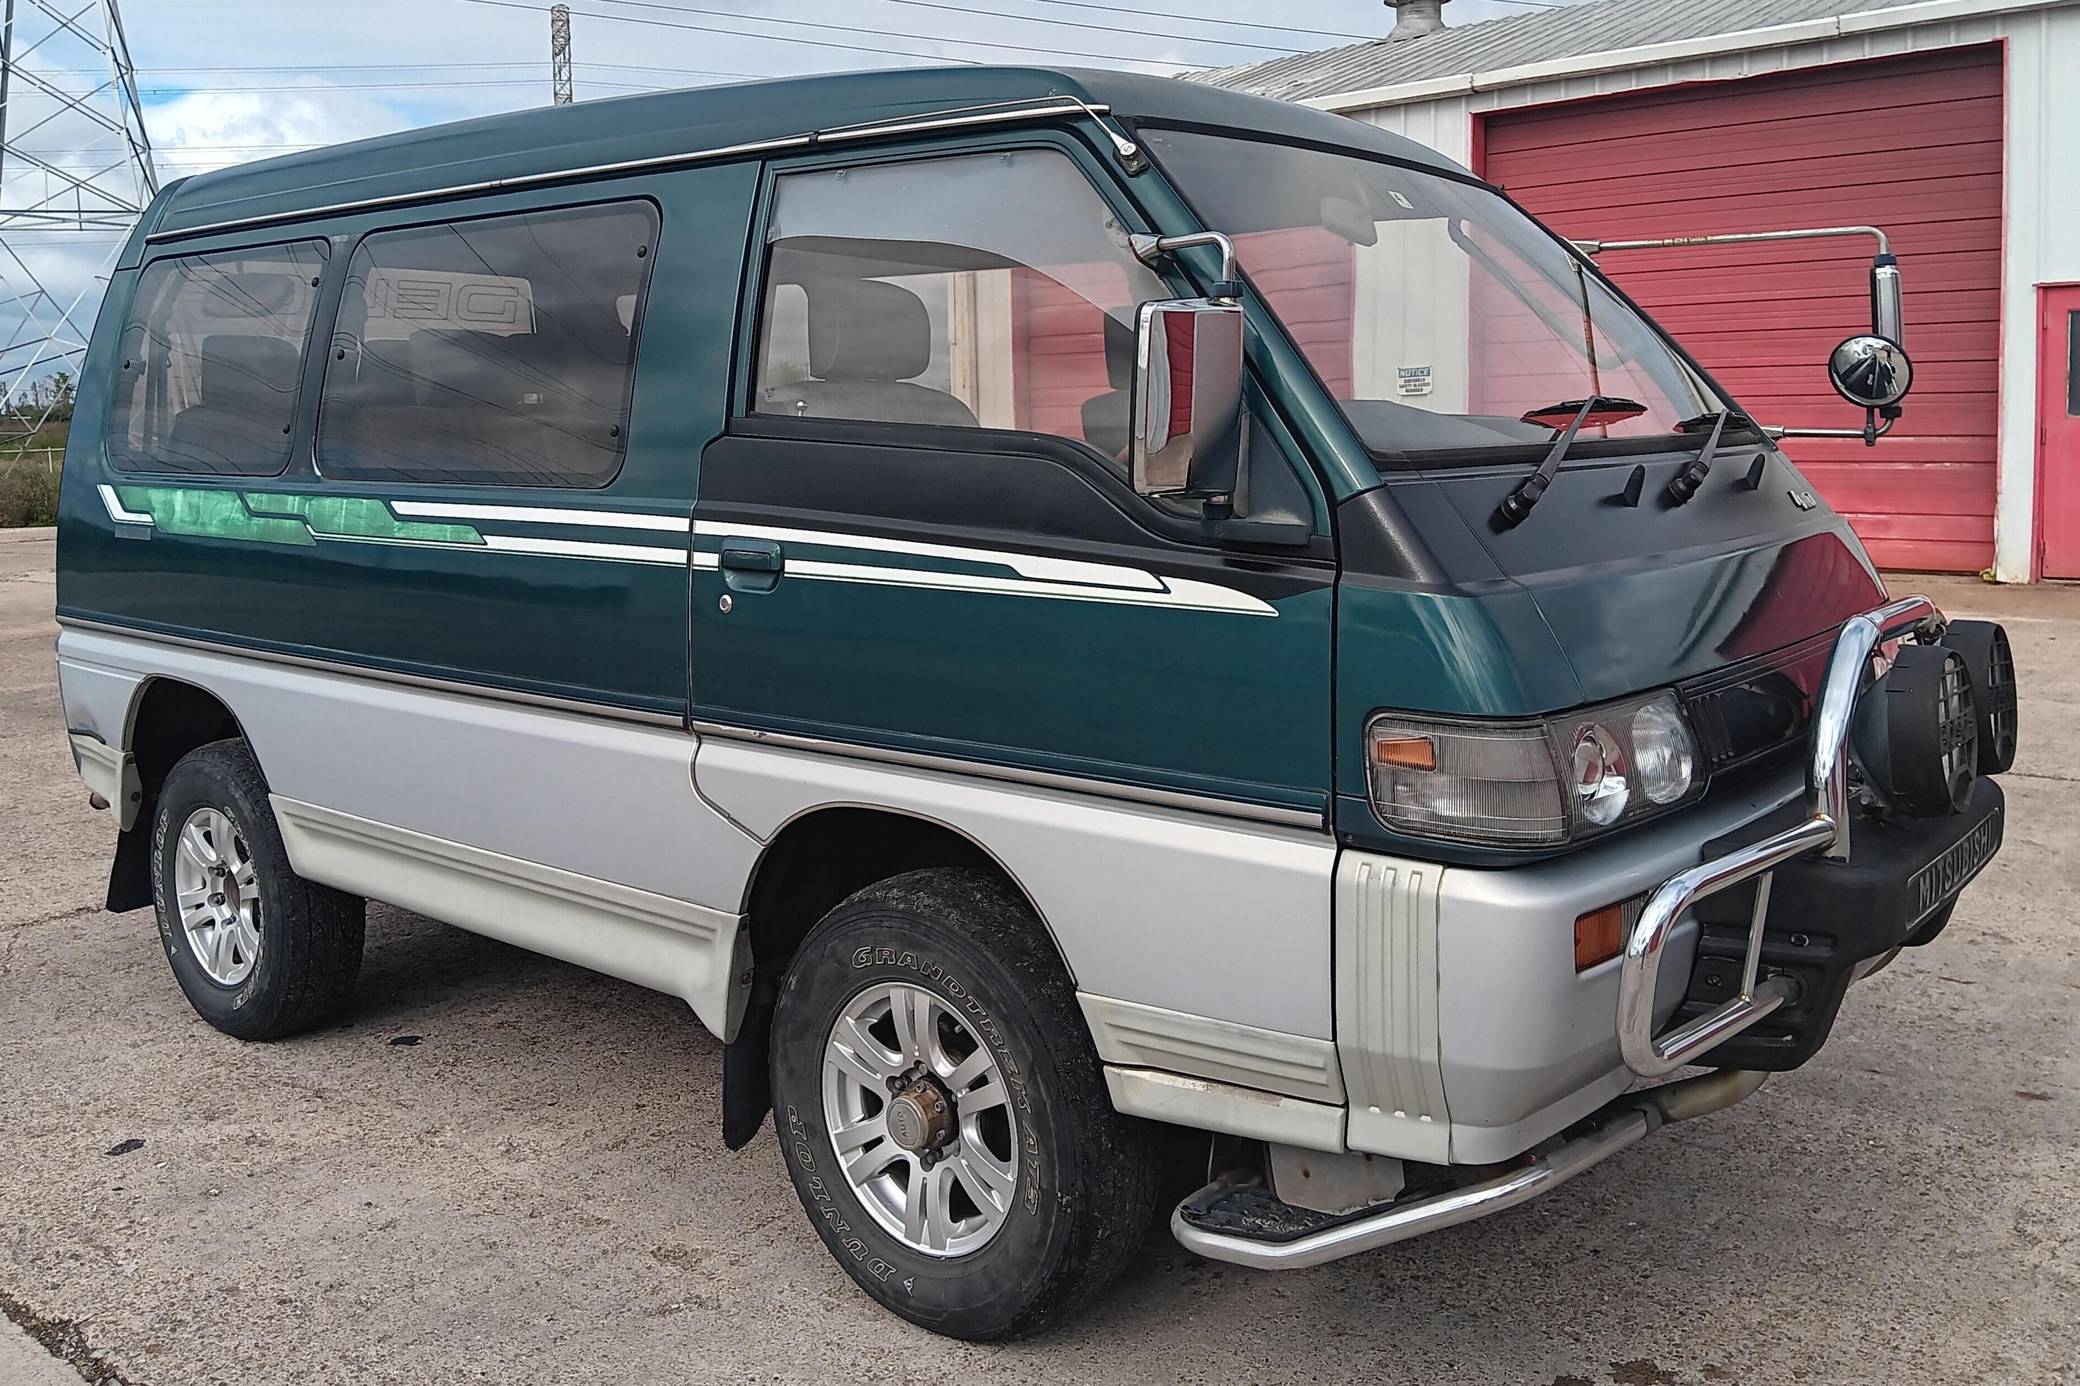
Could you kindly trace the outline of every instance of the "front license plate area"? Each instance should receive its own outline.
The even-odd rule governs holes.
[[[2004,827],[2004,796],[1996,780],[1980,779],[1964,812],[1935,819],[1857,820],[1851,825],[1849,860],[1840,862],[1811,855],[1786,864],[1774,872],[1761,956],[1762,975],[1789,974],[1799,983],[1795,999],[1700,1060],[1715,1066],[1777,1070],[1796,1068],[1823,1045],[1859,963],[1903,946],[1918,927],[1953,901],[1999,851]],[[1702,927],[1689,988],[1674,1024],[1705,1013],[1737,993],[1755,892],[1746,885],[1700,901],[1694,912]]]
[[[2003,841],[2004,807],[1997,803],[1962,836],[1909,878],[1905,895],[1911,915],[1909,926],[1918,925],[1954,898],[1994,856]]]

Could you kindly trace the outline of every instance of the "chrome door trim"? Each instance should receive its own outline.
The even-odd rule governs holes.
[[[477,698],[569,713],[598,719],[684,729],[686,721],[679,715],[547,695],[458,680],[387,670],[348,662],[267,650],[228,642],[168,634],[125,625],[72,617],[59,617],[60,628],[87,630],[153,643],[472,698]]]
[[[690,724],[696,735],[845,758],[1001,781],[1223,817],[1322,831],[1328,826],[1323,812],[1253,804],[1214,796],[1140,786],[1056,772],[767,730],[732,724],[697,720]]]

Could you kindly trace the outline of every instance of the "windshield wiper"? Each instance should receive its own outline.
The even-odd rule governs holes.
[[[1729,421],[1738,420],[1744,427],[1749,421],[1732,409],[1725,409],[1686,420],[1676,426],[1686,433],[1709,423],[1709,432],[1697,456],[1677,472],[1667,483],[1666,494],[1672,504],[1681,505],[1690,500],[1701,487],[1708,474],[1722,435]]]
[[[1723,419],[1728,426],[1738,430],[1751,430],[1756,427],[1751,419],[1739,410],[1729,408],[1703,413],[1674,424],[1674,431],[1681,433],[1691,433],[1710,430]]]
[[[1527,518],[1552,481],[1581,427],[1595,415],[1599,424],[1620,422],[1647,413],[1646,406],[1628,399],[1593,395],[1580,401],[1568,401],[1528,412],[1522,416],[1524,422],[1543,423],[1549,418],[1571,412],[1571,417],[1534,473],[1518,484],[1498,505],[1493,521],[1500,530],[1513,528]]]

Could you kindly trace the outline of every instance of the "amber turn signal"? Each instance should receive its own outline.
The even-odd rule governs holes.
[[[1618,955],[1623,946],[1626,910],[1621,901],[1578,916],[1574,925],[1574,959],[1576,971],[1580,972]]]
[[[1436,768],[1436,750],[1434,741],[1428,737],[1376,737],[1373,742],[1374,765],[1433,772]]]

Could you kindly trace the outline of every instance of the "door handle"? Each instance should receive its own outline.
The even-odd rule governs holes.
[[[775,589],[784,569],[784,560],[779,544],[769,540],[725,537],[721,542],[718,562],[726,585],[735,592],[766,592]]]
[[[722,566],[735,571],[777,573],[782,570],[782,560],[777,544],[754,545],[752,541],[736,541],[724,540],[720,561]]]

